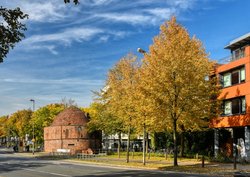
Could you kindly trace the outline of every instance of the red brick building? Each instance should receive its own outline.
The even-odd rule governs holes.
[[[56,116],[52,124],[48,127],[44,127],[44,148],[45,152],[54,152],[58,149],[69,149],[71,154],[75,154],[86,150],[90,148],[94,151],[101,148],[101,132],[88,133],[86,127],[87,122],[89,121],[89,117],[85,115],[83,111],[75,107],[69,107],[62,112]]]

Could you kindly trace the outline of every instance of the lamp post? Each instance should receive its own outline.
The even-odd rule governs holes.
[[[35,141],[34,136],[34,122],[33,120],[32,127],[33,134],[32,143],[32,152],[34,156],[34,145]],[[33,114],[35,110],[35,100],[34,99],[30,99],[30,100],[33,104]]]
[[[142,144],[143,146],[143,165],[147,164],[146,163],[146,148],[145,143],[146,145],[145,141],[146,137],[146,127],[145,122],[145,118],[144,116],[143,129],[143,140]],[[142,55],[146,54],[146,51],[140,48],[138,48],[137,51],[142,54],[144,54]]]
[[[137,52],[144,54],[147,52],[141,48],[139,48],[138,47]]]

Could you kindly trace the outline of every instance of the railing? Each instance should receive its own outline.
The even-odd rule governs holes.
[[[242,58],[246,57],[245,53],[243,53],[237,56],[231,55],[218,60],[219,63],[224,64],[232,62]]]

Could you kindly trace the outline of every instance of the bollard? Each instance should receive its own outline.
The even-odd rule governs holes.
[[[205,166],[204,159],[204,155],[202,155],[202,168],[206,167]]]
[[[236,155],[234,157],[234,169],[238,169],[237,168]]]

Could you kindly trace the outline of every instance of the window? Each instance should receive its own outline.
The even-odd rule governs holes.
[[[227,73],[223,75],[223,86],[226,87],[231,86],[231,73]]]
[[[232,70],[232,71],[220,74],[221,79],[221,83],[223,87],[227,87],[238,84],[244,82],[245,82],[245,67],[240,68],[235,70]]]
[[[225,101],[224,104],[224,113],[225,115],[229,115],[232,114],[231,109],[231,101]]]
[[[231,106],[232,110],[231,108],[232,114],[236,114],[241,113],[240,110],[240,105],[241,107],[240,100],[241,99],[233,99],[232,102]]]
[[[245,56],[245,47],[243,47],[238,49],[237,49],[233,51],[232,52],[232,60],[236,60],[241,58]]]
[[[245,113],[246,109],[246,104],[245,97],[240,97],[236,98],[228,100],[224,100],[223,103],[223,115],[229,115],[240,114]]]

